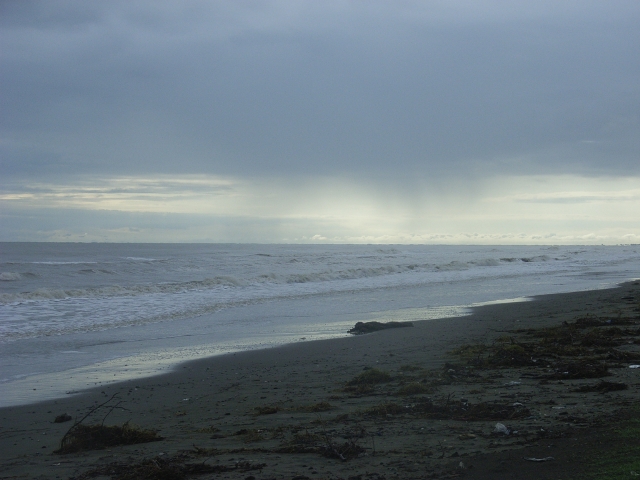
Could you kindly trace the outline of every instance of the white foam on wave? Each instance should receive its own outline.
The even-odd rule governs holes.
[[[21,279],[22,277],[19,273],[15,272],[0,272],[0,281],[16,281]]]
[[[371,267],[336,269],[296,273],[285,272],[277,273],[268,273],[243,279],[228,275],[176,283],[172,282],[122,286],[117,284],[90,288],[54,288],[42,288],[32,291],[0,294],[0,303],[5,304],[52,299],[133,296],[161,293],[171,294],[195,290],[215,289],[220,286],[241,287],[257,284],[273,284],[277,285],[315,283],[355,280],[405,274],[432,272],[462,271],[476,268],[501,266],[501,261],[490,257],[466,262],[454,261],[439,265],[427,263],[409,263],[389,264]],[[77,273],[83,275],[97,272],[93,269],[81,269]],[[110,271],[98,270],[101,272],[114,273]],[[351,288],[347,283],[345,288]]]
[[[562,249],[549,256],[538,248],[492,248],[460,247],[460,251],[449,248],[380,249],[346,246],[327,251],[320,247],[260,247],[261,253],[247,249],[241,253],[213,250],[206,255],[180,257],[185,246],[147,257],[137,256],[130,258],[169,258],[165,263],[123,262],[124,254],[101,261],[114,266],[109,277],[87,274],[98,270],[69,268],[53,276],[46,268],[31,280],[14,284],[7,282],[0,296],[0,341],[103,330],[188,318],[238,306],[285,299],[378,289],[466,282],[471,280],[488,279],[493,282],[508,278],[509,283],[528,275],[592,275],[594,267],[608,269],[640,261],[637,252],[611,248],[602,253],[591,250]],[[193,280],[188,279],[207,274],[212,276]],[[150,283],[125,284],[146,280]],[[114,284],[112,280],[123,281],[122,285]],[[65,262],[74,265],[86,262]],[[62,284],[59,288],[48,284]],[[24,287],[26,291],[14,291]]]
[[[94,331],[153,323],[208,314],[224,309],[261,302],[363,290],[461,281],[495,276],[495,269],[466,267],[442,271],[431,268],[427,270],[405,270],[411,274],[392,274],[392,270],[384,268],[388,275],[368,275],[366,269],[357,269],[351,272],[343,271],[332,279],[321,274],[323,281],[268,282],[237,286],[224,279],[218,279],[214,282],[188,282],[190,289],[181,284],[179,290],[173,285],[135,287],[124,289],[130,294],[105,296],[97,295],[83,297],[56,290],[37,292],[39,296],[49,295],[50,301],[26,302],[10,313],[13,304],[0,308],[0,341],[5,342],[28,338]],[[507,268],[500,273],[504,274],[517,275],[517,268],[507,264]],[[121,287],[107,287],[117,290]]]
[[[78,298],[115,297],[123,297],[143,295],[158,293],[180,293],[186,291],[208,289],[221,286],[238,286],[243,285],[240,281],[230,276],[224,276],[204,280],[185,282],[176,284],[168,283],[126,286],[112,285],[101,287],[81,289],[61,289],[41,288],[31,292],[24,292],[0,294],[0,304],[8,304],[42,300]],[[87,274],[85,270],[78,273]]]

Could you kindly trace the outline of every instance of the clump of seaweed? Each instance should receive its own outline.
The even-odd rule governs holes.
[[[390,382],[392,379],[391,375],[387,372],[374,368],[369,368],[346,383],[344,390],[353,394],[368,394],[374,392],[374,385]]]
[[[145,430],[135,426],[131,426],[128,422],[120,426],[88,425],[78,424],[63,437],[59,449],[53,452],[59,454],[64,454],[73,453],[81,451],[103,449],[107,447],[119,445],[127,445],[157,441],[163,440],[163,437],[158,436],[156,431],[150,430]]]
[[[409,396],[422,394],[427,393],[433,393],[433,388],[423,383],[415,382],[411,382],[401,387],[397,390],[395,394],[399,396]]]
[[[356,440],[350,440],[341,444],[329,443],[325,445],[321,448],[321,452],[324,457],[339,459],[343,461],[347,461],[358,457],[360,454],[365,452],[364,448],[357,444]]]
[[[483,344],[466,344],[456,348],[449,353],[463,358],[469,360],[480,357],[481,356],[489,351],[491,347],[487,345]]]
[[[349,393],[353,396],[363,396],[370,395],[375,393],[375,386],[371,384],[359,384],[361,385],[349,386],[345,387],[343,390]]]
[[[266,438],[262,435],[263,431],[254,429],[241,429],[234,434],[237,436],[241,436],[243,442],[248,443],[257,442],[265,439]]]
[[[490,355],[487,359],[488,364],[496,366],[527,366],[535,364],[532,357],[532,353],[529,345],[520,344],[513,341],[510,343],[500,343],[494,346]]]
[[[617,346],[623,343],[622,334],[623,336],[623,331],[617,327],[611,327],[609,328],[595,328],[584,334],[580,341],[581,345],[588,347],[594,347],[592,346],[602,347]]]
[[[163,440],[154,430],[145,430],[126,422],[121,426],[105,426],[104,422],[109,414],[115,409],[121,409],[121,400],[111,404],[119,395],[115,394],[107,401],[90,409],[86,415],[70,427],[61,440],[60,447],[53,453],[62,454],[67,454],[81,451],[101,449],[112,446],[145,443]],[[101,424],[86,425],[82,423],[93,414],[102,408],[109,409]]]
[[[545,328],[517,330],[511,333],[528,335],[528,339],[505,336],[500,337],[492,345],[476,344],[468,344],[457,348],[451,353],[461,358],[477,369],[509,368],[518,367],[551,368],[553,373],[540,373],[537,378],[554,379],[600,378],[610,374],[606,361],[623,362],[634,362],[640,360],[640,353],[622,351],[611,348],[627,343],[634,343],[640,329],[623,329],[618,325],[638,324],[637,320],[624,317],[602,319],[592,315],[577,318],[574,322],[564,322],[560,325]],[[449,375],[452,380],[458,380],[459,373]]]

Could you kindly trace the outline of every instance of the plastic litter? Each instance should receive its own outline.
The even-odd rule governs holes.
[[[549,457],[540,458],[528,457],[523,457],[525,461],[539,462],[543,462],[551,460],[554,460],[554,457],[549,456]]]
[[[635,369],[640,368],[640,365],[629,365],[629,368]]]
[[[509,429],[504,424],[500,423],[496,423],[494,431],[496,433],[501,433],[507,435],[508,435],[511,433]]]

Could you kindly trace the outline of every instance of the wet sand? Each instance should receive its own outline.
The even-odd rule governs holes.
[[[503,335],[523,337],[517,330],[546,328],[581,318],[595,318],[615,323],[616,319],[628,319],[625,329],[637,329],[640,322],[640,284],[634,281],[615,289],[536,297],[535,301],[477,307],[472,316],[417,322],[413,326],[347,338],[300,343],[265,350],[233,354],[190,362],[165,375],[107,386],[61,400],[0,409],[0,478],[116,478],[123,465],[134,466],[152,458],[158,466],[208,465],[219,470],[184,478],[275,479],[334,479],[487,478],[512,468],[511,478],[551,478],[564,468],[574,472],[581,460],[570,453],[569,443],[589,438],[639,400],[640,369],[629,368],[631,358],[640,353],[639,337],[628,334],[616,351],[628,352],[628,356],[611,362],[605,381],[627,384],[626,390],[605,392],[575,392],[581,386],[597,384],[601,378],[552,379],[540,365],[475,368],[472,359],[453,355],[452,350],[466,344],[490,344]],[[145,429],[156,429],[164,440],[63,455],[52,453],[73,422],[54,423],[54,417],[66,413],[79,420],[91,407],[105,402],[115,394],[119,407],[106,416],[105,425],[120,425],[128,421]],[[373,368],[389,375],[385,382],[362,386],[346,384]],[[504,411],[471,418],[467,410],[475,405],[502,405]],[[84,423],[100,423],[108,410],[102,407]],[[439,406],[454,414],[435,415],[424,406]],[[537,463],[523,458],[554,456],[554,461]],[[493,433],[498,422],[505,425],[511,434]]]

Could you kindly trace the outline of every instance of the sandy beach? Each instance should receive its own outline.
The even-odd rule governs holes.
[[[611,425],[624,419],[638,401],[640,369],[629,367],[640,363],[640,284],[634,281],[615,289],[543,296],[528,302],[479,306],[471,316],[413,323],[413,327],[392,329],[348,338],[294,344],[271,349],[226,355],[184,364],[170,374],[112,385],[65,398],[33,405],[5,408],[0,411],[0,479],[109,478],[343,479],[498,478],[568,478],[583,467],[592,454],[613,446]],[[102,403],[82,424],[131,425],[156,431],[163,440],[63,454],[54,452],[73,423]],[[68,414],[73,420],[54,424],[55,417]]]

